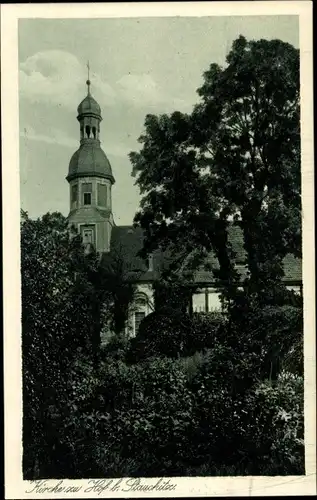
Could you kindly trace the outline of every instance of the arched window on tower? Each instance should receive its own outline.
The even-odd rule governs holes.
[[[105,207],[107,206],[107,185],[98,183],[97,188],[97,196],[98,206]]]
[[[94,139],[96,139],[96,128],[94,125],[92,128],[92,131]]]
[[[89,138],[90,136],[90,132],[91,130],[89,125],[86,125],[86,129],[85,127],[86,133],[86,137]]]

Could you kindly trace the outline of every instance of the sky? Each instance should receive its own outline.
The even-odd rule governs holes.
[[[86,95],[87,61],[90,65],[91,92],[101,107],[103,120],[101,124],[101,144],[110,161],[115,179],[112,195],[114,219],[117,225],[131,225],[140,201],[139,191],[131,174],[132,168],[128,157],[129,151],[139,151],[138,137],[142,134],[145,117],[148,113],[158,114],[176,111],[189,112],[199,100],[196,91],[202,84],[202,75],[212,63],[225,64],[225,58],[233,42],[240,34],[249,39],[280,39],[299,48],[298,18],[294,16],[253,16],[241,17],[198,17],[107,19],[19,19],[19,97],[20,119],[20,181],[21,207],[32,217],[37,217],[49,212],[58,211],[68,216],[69,208],[69,188],[66,177],[71,156],[79,148],[79,124],[76,118],[77,106]]]

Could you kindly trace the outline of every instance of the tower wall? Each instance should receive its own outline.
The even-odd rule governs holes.
[[[70,225],[74,225],[83,238],[85,232],[91,232],[92,238],[89,242],[93,244],[97,252],[106,252],[110,251],[110,245],[111,231],[113,224],[112,217],[110,217],[108,212],[101,213],[96,209],[92,207],[75,210],[70,213],[68,219]]]
[[[91,184],[91,205],[102,210],[106,209],[112,211],[111,190],[111,181],[103,178],[99,178],[94,176],[95,177],[79,177],[70,181],[70,211],[81,209],[85,207],[83,196],[85,191],[85,187]]]
[[[70,224],[74,226],[82,236],[86,251],[92,244],[98,253],[108,252],[110,248],[111,231],[113,224],[111,193],[112,184],[115,182],[113,177],[110,163],[100,145],[99,137],[100,131],[100,123],[102,119],[99,104],[95,101],[90,92],[90,81],[87,79],[88,93],[78,107],[78,114],[77,119],[80,126],[80,147],[73,155],[70,161],[67,179],[70,187],[70,210],[68,218]]]

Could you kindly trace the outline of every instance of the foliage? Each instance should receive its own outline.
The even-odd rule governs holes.
[[[134,301],[136,289],[135,283],[140,273],[127,267],[127,262],[125,258],[123,250],[120,245],[112,249],[111,253],[103,257],[102,265],[98,269],[98,278],[100,282],[100,289],[107,290],[109,299],[108,302],[108,318],[111,331],[118,335],[122,334],[125,328],[130,308]]]
[[[250,369],[257,380],[270,379],[276,379],[283,367],[289,366],[289,359],[293,358],[294,364],[292,370],[299,375],[303,375],[302,351],[303,343],[303,312],[302,308],[287,305],[281,306],[272,306],[260,307],[257,303],[256,307],[243,310],[239,307],[231,311],[229,318],[229,327],[226,334],[226,343],[237,350],[244,359],[245,366],[249,365]]]
[[[54,414],[62,415],[68,404],[68,396],[67,381],[69,372],[80,348],[89,357],[96,356],[99,339],[99,327],[102,319],[96,314],[99,306],[99,298],[90,278],[95,264],[93,255],[89,260],[85,257],[79,237],[69,229],[67,221],[60,213],[46,214],[40,219],[32,220],[23,211],[21,219],[21,267],[22,289],[22,343],[23,365],[23,425],[24,447],[29,452],[24,455],[25,470],[36,475],[40,462],[42,471],[45,475],[49,448],[54,447]]]
[[[109,340],[105,344],[101,346],[101,359],[103,360],[110,359],[114,359],[118,361],[124,361],[129,350],[131,346],[131,341],[126,336],[113,334]]]
[[[257,336],[263,347],[266,348],[265,357],[265,363],[270,372],[265,374],[270,378],[276,377],[278,372],[282,370],[284,361],[292,350],[300,345],[303,346],[303,312],[302,308],[287,306],[278,307],[268,306],[252,315],[250,322],[252,328],[253,336]],[[298,351],[297,370],[298,375],[303,375],[303,367],[300,360],[301,356]]]
[[[97,379],[94,375],[94,369],[81,361],[78,366],[83,377],[83,385],[73,384],[72,412],[64,416],[57,446],[60,461],[54,471],[54,477],[118,477],[204,475],[270,475],[303,474],[303,379],[283,372],[276,382],[262,381],[237,396],[232,390],[231,364],[226,363],[226,352],[219,348],[216,353],[207,352],[196,357],[191,367],[188,358],[176,360],[161,358],[130,366],[118,361],[103,362]]]
[[[192,285],[185,281],[182,276],[171,274],[165,280],[162,275],[154,284],[154,295],[155,311],[166,309],[166,305],[167,303],[169,308],[186,314],[192,297],[193,289]]]
[[[127,458],[134,457],[139,467],[129,473],[132,475],[156,475],[158,470],[161,470],[163,475],[173,464],[175,454],[183,449],[184,431],[190,420],[191,404],[192,397],[186,387],[186,381],[182,372],[172,360],[162,359],[157,359],[138,367],[131,367],[129,377],[133,385],[133,398],[128,408],[122,412],[123,408],[115,414],[115,427],[112,431],[112,435],[123,444],[122,455]],[[122,427],[126,435],[124,441],[119,431]],[[142,459],[140,460],[140,449],[142,449]]]
[[[304,417],[303,378],[282,371],[274,385],[268,381],[261,382],[248,396],[246,400],[246,409],[249,413],[250,424],[244,431],[244,438],[248,445],[249,454],[254,459],[249,467],[250,474],[269,475],[285,474],[286,469],[290,474],[305,474],[304,465]],[[249,458],[245,457],[245,464]]]
[[[165,307],[146,316],[141,323],[136,337],[131,341],[131,349],[128,358],[131,361],[138,361],[153,357],[165,356],[172,358],[177,358],[183,355],[183,352],[186,347],[186,337],[191,326],[189,316],[185,313],[172,309],[174,308]]]
[[[202,366],[192,383],[192,390],[196,393],[195,408],[192,419],[192,440],[196,446],[192,456],[192,466],[200,468],[205,467],[205,475],[216,475],[218,471],[235,471],[233,475],[271,475],[304,474],[303,415],[303,378],[281,373],[276,382],[265,381],[257,383],[247,390],[237,394],[234,389],[232,364],[228,364],[215,374],[215,357],[211,356],[210,363]]]
[[[191,327],[188,331],[186,346],[186,351],[187,355],[194,354],[195,352],[213,348],[218,341],[223,342],[223,336],[226,335],[228,319],[220,312],[211,312],[209,313],[194,313],[191,319]]]

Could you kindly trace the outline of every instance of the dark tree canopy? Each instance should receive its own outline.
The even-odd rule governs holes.
[[[142,194],[141,208],[134,220],[145,229],[147,237],[145,251],[168,246],[177,247],[182,256],[194,251],[203,258],[206,252],[213,251],[219,261],[220,269],[216,275],[230,293],[230,287],[238,278],[233,265],[234,255],[228,241],[228,226],[234,224],[242,229],[249,275],[246,283],[251,294],[256,290],[259,295],[269,290],[278,290],[283,275],[282,262],[287,253],[301,256],[300,135],[299,85],[299,51],[290,45],[279,40],[248,41],[241,35],[233,44],[224,69],[213,63],[204,74],[202,87],[197,91],[201,99],[189,116],[176,111],[170,115],[146,116],[145,133],[140,137],[141,151],[129,154],[137,182]]]
[[[70,412],[69,397],[71,390],[69,379],[76,361],[82,354],[88,360],[94,361],[97,369],[100,346],[100,334],[103,321],[104,306],[107,298],[107,291],[98,280],[98,258],[94,253],[86,257],[80,236],[70,228],[67,219],[59,213],[47,214],[33,221],[23,211],[21,219],[21,270],[22,292],[22,328],[24,445],[31,451],[25,457],[25,468],[35,470],[40,462],[43,461],[42,470],[45,474],[46,460],[47,449],[56,448],[55,440],[56,418],[62,420]]]

